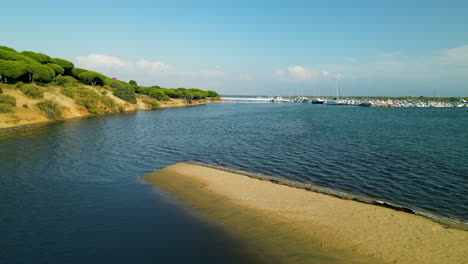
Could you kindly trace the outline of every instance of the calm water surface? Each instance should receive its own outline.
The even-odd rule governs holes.
[[[312,184],[396,203],[463,222],[468,222],[468,115],[467,109],[424,109],[339,107],[305,104],[268,104],[225,103],[194,107],[138,112],[133,114],[98,117],[19,129],[0,131],[0,263],[63,263],[108,262],[121,263],[188,262],[195,263],[246,262],[249,256],[243,255],[241,246],[214,228],[190,216],[148,185],[137,180],[138,176],[184,160],[194,160],[216,165],[223,165],[283,177],[306,184]]]

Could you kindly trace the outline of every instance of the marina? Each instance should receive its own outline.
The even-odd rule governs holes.
[[[336,105],[358,106],[365,107],[415,107],[419,108],[426,107],[438,107],[442,108],[453,107],[468,107],[468,101],[462,98],[456,98],[449,100],[438,100],[435,98],[432,100],[412,98],[413,99],[387,99],[365,98],[346,97],[342,98],[319,97],[311,96],[273,96],[269,97],[265,96],[249,97],[244,97],[238,96],[234,97],[224,96],[221,99],[225,101],[271,103],[309,103],[313,104]]]

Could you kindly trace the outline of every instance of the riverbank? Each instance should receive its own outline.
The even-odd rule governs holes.
[[[426,218],[382,207],[334,197],[257,179],[226,171],[188,163],[180,163],[142,177],[164,190],[176,196],[185,204],[197,209],[197,212],[224,226],[242,238],[262,256],[283,262],[296,263],[308,263],[315,261],[322,263],[465,263],[468,259],[468,232],[445,227]]]
[[[0,113],[0,129],[5,128],[11,128],[34,124],[50,122],[54,121],[43,111],[36,107],[36,103],[46,100],[52,100],[58,103],[62,110],[62,114],[63,120],[78,118],[95,115],[91,113],[86,107],[79,105],[71,98],[61,93],[62,87],[46,87],[43,98],[36,99],[27,96],[19,89],[12,85],[1,84],[3,94],[10,95],[16,98],[16,105],[11,113]],[[137,104],[132,104],[127,102],[116,96],[110,91],[106,91],[106,96],[113,100],[117,108],[124,112],[129,112],[141,110],[149,110],[153,107],[144,102],[149,99],[155,100],[146,95],[137,95]],[[174,99],[172,98],[168,101],[159,101],[160,108],[181,107],[200,105],[211,103],[211,100],[206,99],[194,100],[189,103],[183,99]],[[99,95],[100,93],[98,88],[90,86],[84,86]]]

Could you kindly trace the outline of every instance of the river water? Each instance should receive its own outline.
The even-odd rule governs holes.
[[[467,109],[411,108],[368,108],[303,104],[222,103],[194,107],[144,111],[129,114],[97,117],[0,131],[0,263],[84,263],[89,262],[138,263],[171,262],[210,263],[249,262],[251,256],[238,243],[223,232],[182,210],[173,200],[137,179],[139,176],[181,161],[190,160],[270,175],[359,197],[384,201],[409,208],[421,213],[464,224],[468,221],[468,115]]]

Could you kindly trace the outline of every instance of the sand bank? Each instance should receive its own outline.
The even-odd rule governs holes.
[[[196,212],[226,227],[244,240],[255,251],[266,258],[274,259],[281,263],[426,263],[431,264],[468,263],[468,232],[446,227],[420,216],[397,211],[391,209],[344,199],[257,179],[226,171],[188,163],[180,163],[142,177],[166,191],[178,197],[183,203],[196,208]]]
[[[44,93],[44,98],[36,99],[28,97],[15,86],[3,84],[2,86],[4,94],[13,95],[16,99],[16,106],[13,113],[0,113],[0,129],[18,127],[34,124],[53,122],[46,114],[35,106],[37,103],[46,99],[51,99],[59,103],[62,109],[62,115],[65,120],[85,117],[93,115],[84,107],[79,105],[71,98],[64,95],[60,92],[61,87],[48,87]],[[149,96],[143,95],[137,95],[137,104],[131,104],[113,95],[112,91],[107,91],[107,96],[113,100],[127,112],[150,109],[148,105],[143,102]],[[160,102],[161,108],[182,107],[208,104],[213,102],[207,99],[192,100],[191,104],[182,99],[170,99],[172,100]],[[94,91],[100,94],[97,88],[89,86],[84,86]],[[29,107],[24,107],[25,104]]]

